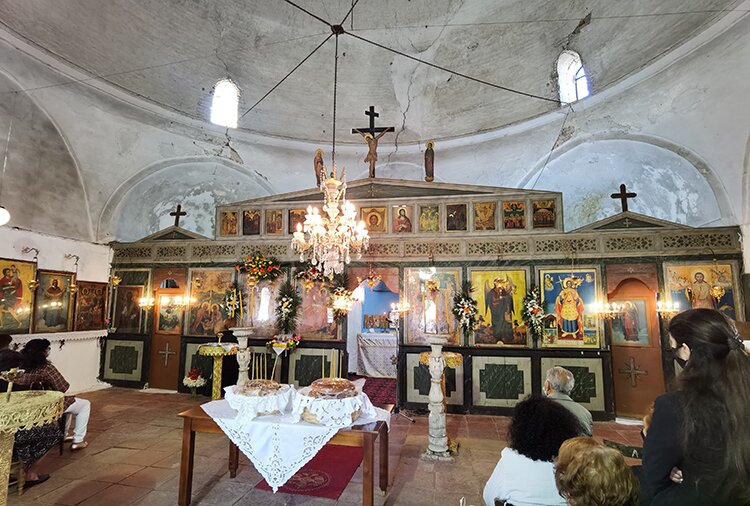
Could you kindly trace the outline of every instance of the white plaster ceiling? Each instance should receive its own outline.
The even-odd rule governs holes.
[[[131,93],[194,118],[207,119],[211,88],[218,79],[229,75],[242,89],[240,110],[245,111],[328,35],[330,28],[284,2],[273,0],[63,0],[0,0],[0,19],[6,28],[66,62]],[[360,0],[344,29],[423,59],[487,81],[553,99],[558,97],[553,75],[557,56],[565,46],[581,53],[596,93],[629,75],[723,17],[739,0],[565,0]],[[362,142],[348,130],[367,124],[363,111],[372,104],[380,111],[379,125],[396,126],[399,143],[460,136],[497,128],[559,108],[557,104],[501,91],[435,70],[342,34],[340,41],[339,93],[337,129],[338,142]],[[328,142],[331,135],[332,79],[334,43],[333,38],[260,105],[241,120],[241,128],[261,134]],[[299,0],[300,5],[323,18],[338,24],[352,5],[352,0]],[[591,11],[593,20],[572,36],[580,20]]]

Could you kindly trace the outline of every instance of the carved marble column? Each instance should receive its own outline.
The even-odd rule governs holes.
[[[249,380],[248,372],[252,354],[252,350],[249,349],[248,342],[249,331],[241,328],[233,328],[232,331],[237,340],[239,347],[236,357],[239,365],[239,370],[237,382],[237,386],[244,386]]]
[[[431,382],[429,394],[429,404],[428,448],[422,456],[423,460],[435,460],[454,461],[449,450],[446,426],[446,417],[444,405],[444,397],[442,387],[442,378],[445,366],[445,359],[442,352],[442,346],[448,341],[445,336],[437,335],[429,339],[431,350],[428,360]]]

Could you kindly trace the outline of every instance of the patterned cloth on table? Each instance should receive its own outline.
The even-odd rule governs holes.
[[[371,334],[359,334],[357,339],[358,343],[357,358],[357,374],[370,377],[385,378],[396,378],[397,374],[394,357],[396,357],[398,352],[397,334],[373,333]]]
[[[13,454],[14,459],[20,459],[27,468],[36,461],[43,457],[49,450],[59,443],[63,436],[62,432],[58,423],[52,423],[17,431],[15,435]]]
[[[226,400],[217,400],[202,405],[203,410],[212,418],[232,442],[247,456],[275,493],[282,486],[300,469],[314,457],[338,431],[340,427],[330,427],[302,422],[294,423],[290,414],[265,416],[251,420],[238,418],[237,411],[231,408]],[[376,416],[371,418],[361,418],[356,421],[356,426],[375,422],[379,420],[390,421],[390,413],[375,407]]]

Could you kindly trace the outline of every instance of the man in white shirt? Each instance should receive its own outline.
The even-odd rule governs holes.
[[[581,424],[583,431],[581,435],[592,436],[593,432],[593,421],[591,413],[584,407],[574,401],[570,396],[575,385],[575,381],[572,373],[568,370],[559,366],[551,367],[547,372],[543,388],[545,395],[559,403],[577,417]]]

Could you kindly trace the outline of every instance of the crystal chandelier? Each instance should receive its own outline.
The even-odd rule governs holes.
[[[334,80],[333,85],[332,171],[329,176],[324,166],[320,171],[320,188],[324,195],[324,204],[322,214],[317,207],[308,206],[304,224],[298,223],[292,239],[291,247],[300,254],[300,261],[306,260],[323,271],[323,275],[330,278],[343,272],[344,266],[350,262],[352,253],[359,258],[369,244],[369,236],[364,221],[356,222],[357,211],[354,205],[345,199],[346,184],[343,170],[339,180],[336,172],[335,157],[336,135],[336,110],[338,63],[338,37],[340,33],[334,30],[335,38]]]
[[[369,236],[364,221],[356,221],[357,211],[354,205],[345,198],[346,185],[344,176],[338,180],[335,165],[330,175],[321,181],[321,189],[324,195],[323,213],[316,207],[308,206],[305,223],[298,223],[292,239],[292,249],[300,254],[300,261],[308,260],[312,265],[322,269],[324,276],[331,278],[335,274],[343,273],[344,265],[350,263],[352,254],[359,258],[369,244]]]
[[[382,278],[381,276],[373,272],[372,265],[369,266],[369,272],[367,276],[363,278],[361,277],[357,277],[357,282],[360,286],[364,281],[370,289],[373,289],[381,282]]]

